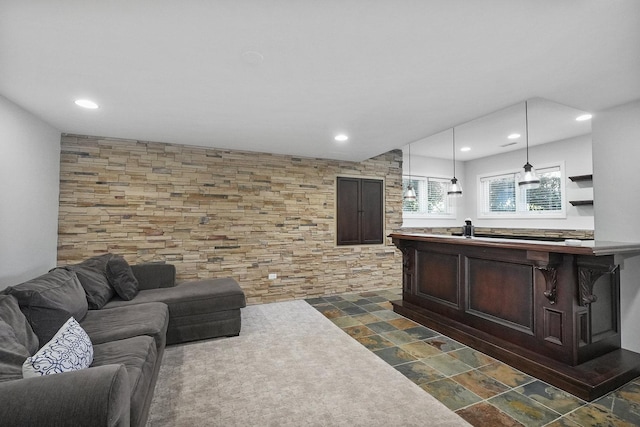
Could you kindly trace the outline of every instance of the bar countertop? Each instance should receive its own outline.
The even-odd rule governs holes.
[[[461,236],[414,233],[393,233],[388,236],[395,240],[410,240],[446,244],[525,250],[584,255],[593,255],[598,256],[624,254],[640,254],[640,242],[619,242],[588,240],[567,240],[558,242],[534,240],[525,240],[506,238],[471,237],[471,238]]]

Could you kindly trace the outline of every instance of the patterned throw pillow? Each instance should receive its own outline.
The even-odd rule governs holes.
[[[42,347],[36,354],[26,359],[22,368],[24,378],[41,376],[83,369],[89,367],[93,361],[93,347],[90,339],[84,330],[72,316],[60,329],[49,342]]]

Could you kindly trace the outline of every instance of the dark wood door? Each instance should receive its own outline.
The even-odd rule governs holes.
[[[337,245],[376,244],[383,243],[383,180],[338,177],[337,183]]]

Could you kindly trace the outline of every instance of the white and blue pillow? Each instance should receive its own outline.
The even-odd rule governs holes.
[[[50,341],[41,348],[37,353],[32,356],[27,358],[23,364],[22,369],[24,378],[55,374],[88,368],[93,361],[93,347],[90,338],[84,330],[72,316],[67,320]]]

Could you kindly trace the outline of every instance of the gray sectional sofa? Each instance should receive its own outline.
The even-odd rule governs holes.
[[[16,286],[4,289],[0,294],[0,424],[18,426],[145,426],[164,350],[165,345],[210,338],[239,335],[241,326],[240,309],[245,306],[245,296],[236,281],[230,278],[202,280],[176,284],[174,266],[170,264],[145,264],[129,266],[121,257],[106,254],[75,265],[55,269],[44,275]],[[53,354],[45,344],[57,343],[70,316],[75,318],[92,343],[93,359],[88,368],[34,377],[25,377],[24,364],[30,361],[37,371],[37,358]],[[46,366],[58,369],[57,361]]]

